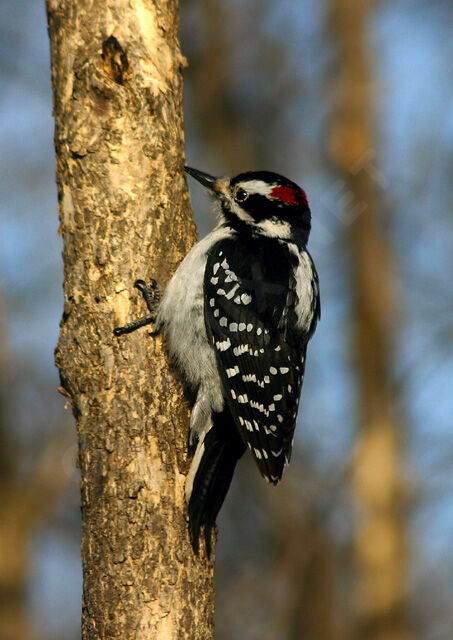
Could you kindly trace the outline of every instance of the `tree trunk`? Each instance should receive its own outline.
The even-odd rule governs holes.
[[[411,636],[407,614],[406,585],[407,544],[405,526],[404,498],[401,486],[400,433],[394,410],[392,391],[391,354],[395,312],[392,293],[393,277],[390,258],[391,250],[378,222],[379,210],[378,188],[382,186],[382,178],[374,166],[374,152],[372,128],[372,88],[368,66],[366,33],[369,3],[362,0],[332,0],[332,22],[339,45],[339,61],[338,104],[332,137],[332,155],[344,177],[344,193],[340,195],[348,210],[344,222],[349,228],[348,240],[350,247],[354,304],[354,342],[359,391],[359,418],[360,428],[352,472],[352,479],[357,505],[358,523],[354,549],[357,576],[355,598],[358,627],[356,637],[365,640],[405,640]]]
[[[82,504],[82,552],[84,579],[82,628],[83,640],[213,638],[213,562],[194,555],[189,542],[183,486],[188,466],[186,451],[189,409],[178,378],[167,365],[161,338],[151,338],[145,328],[122,338],[113,337],[113,328],[144,313],[143,301],[133,288],[134,280],[156,278],[162,289],[196,238],[183,171],[183,133],[180,70],[184,63],[178,44],[178,2],[162,2],[116,0],[94,3],[88,0],[47,0],[52,66],[60,223],[64,242],[64,311],[56,356],[63,387],[71,397],[78,430]]]

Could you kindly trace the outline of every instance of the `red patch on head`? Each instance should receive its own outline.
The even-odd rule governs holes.
[[[270,196],[288,204],[294,204],[296,205],[303,204],[308,207],[308,201],[305,192],[301,189],[297,187],[281,186],[281,185],[273,188],[270,193]]]

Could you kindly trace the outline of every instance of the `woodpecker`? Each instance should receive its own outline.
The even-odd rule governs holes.
[[[305,191],[290,180],[270,171],[245,172],[233,177],[216,178],[204,172],[186,167],[186,172],[204,186],[213,197],[218,209],[219,222],[215,229],[194,246],[176,270],[161,299],[156,281],[136,280],[135,287],[141,291],[149,311],[147,315],[113,331],[118,336],[154,322],[153,335],[164,332],[169,353],[193,399],[190,424],[189,447],[194,453],[186,484],[190,537],[194,551],[198,554],[200,532],[203,527],[207,553],[211,552],[211,532],[230,485],[236,464],[248,447],[262,476],[273,485],[281,479],[285,466],[289,464],[304,372],[307,346],[320,317],[319,281],[313,261],[306,248],[311,228],[311,214]]]

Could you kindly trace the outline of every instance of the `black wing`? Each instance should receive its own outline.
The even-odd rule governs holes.
[[[224,388],[225,397],[239,432],[251,451],[262,474],[269,481],[275,483],[281,478],[284,467],[290,457],[305,363],[306,337],[295,331],[295,279],[291,276],[295,258],[288,248],[275,242],[249,241],[247,245],[237,239],[226,239],[216,244],[208,257],[204,281],[206,328],[214,347]]]

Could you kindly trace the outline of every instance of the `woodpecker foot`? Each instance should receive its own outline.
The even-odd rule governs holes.
[[[135,280],[134,287],[140,291],[146,303],[149,313],[139,318],[120,327],[116,327],[113,331],[114,335],[118,336],[130,333],[141,327],[151,324],[155,321],[158,304],[160,300],[160,293],[157,283],[153,278],[148,285],[143,279]],[[157,335],[160,332],[155,330],[149,334],[153,336]]]
[[[147,305],[148,309],[151,314],[155,313],[158,304],[160,300],[160,293],[158,285],[155,279],[151,279],[149,285],[143,280],[140,279],[135,281],[134,286],[136,288],[141,292],[144,299]]]

